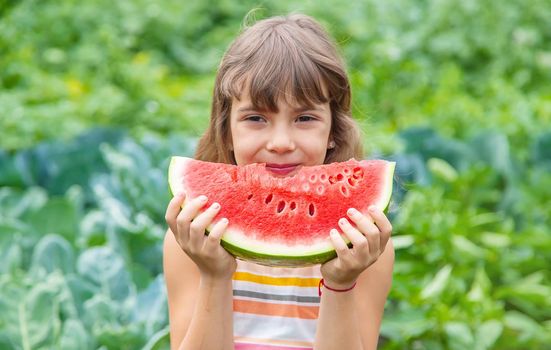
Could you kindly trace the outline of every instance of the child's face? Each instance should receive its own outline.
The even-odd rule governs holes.
[[[315,105],[313,109],[305,110],[298,105],[290,104],[284,101],[278,101],[278,112],[264,111],[253,109],[249,96],[243,95],[240,100],[233,98],[230,120],[234,154],[237,164],[242,165],[253,163],[267,163],[267,168],[278,176],[292,175],[299,165],[322,165],[326,155],[331,129],[331,113],[329,103]]]

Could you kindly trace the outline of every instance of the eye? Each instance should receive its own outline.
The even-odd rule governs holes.
[[[301,115],[303,116],[299,116],[297,119],[298,122],[307,122],[311,121],[316,120],[316,118],[310,115]]]
[[[245,117],[245,119],[243,120],[254,122],[261,122],[265,121],[265,118],[259,115],[252,115]]]

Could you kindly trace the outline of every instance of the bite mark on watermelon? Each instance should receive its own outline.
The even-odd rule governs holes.
[[[295,175],[287,177],[276,177],[261,164],[253,164],[242,166],[200,161],[184,157],[172,157],[169,169],[169,183],[172,193],[186,192],[186,200],[202,195],[208,196],[207,207],[216,202],[221,203],[221,209],[214,222],[223,217],[229,218],[229,225],[222,238],[221,244],[236,257],[272,266],[303,266],[325,262],[337,256],[329,238],[329,230],[338,227],[337,222],[342,217],[346,217],[346,212],[351,206],[366,214],[370,204],[382,210],[386,208],[391,196],[395,163],[382,160],[355,160],[300,168]]]

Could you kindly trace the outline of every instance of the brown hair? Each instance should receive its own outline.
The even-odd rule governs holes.
[[[248,87],[251,100],[257,108],[277,112],[277,103],[280,98],[310,107],[315,103],[330,103],[332,122],[330,137],[335,143],[335,147],[327,151],[325,162],[344,161],[353,157],[361,160],[363,156],[359,127],[352,118],[350,109],[351,99],[350,85],[343,62],[334,43],[324,29],[312,18],[304,15],[295,14],[287,16],[278,16],[259,21],[252,26],[245,29],[228,48],[220,64],[214,87],[210,123],[208,129],[199,141],[195,156],[199,160],[236,164],[231,149],[231,134],[229,122],[232,101],[234,97],[239,99],[243,88]]]

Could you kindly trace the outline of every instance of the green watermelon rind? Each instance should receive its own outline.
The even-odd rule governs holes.
[[[272,254],[263,251],[259,251],[243,248],[243,245],[233,241],[231,237],[233,236],[231,228],[224,233],[221,239],[221,245],[231,254],[237,258],[258,263],[263,265],[287,267],[295,267],[322,264],[336,257],[336,251],[332,248],[315,251],[309,250],[309,253],[292,255]],[[391,197],[393,185],[393,179],[395,167],[395,162],[388,162],[385,187],[383,191],[385,195],[381,197],[378,203],[373,204],[381,210],[386,210]],[[171,193],[174,194],[174,179],[171,178],[172,171],[174,166],[180,157],[172,157],[169,167],[169,188]],[[207,235],[211,229],[212,224],[206,230]],[[187,201],[187,197],[181,207],[183,208]],[[348,247],[353,246],[348,241]]]
[[[252,261],[264,265],[285,267],[302,266],[321,264],[334,258],[337,256],[334,250],[322,252],[316,254],[300,256],[291,256],[273,255],[255,252],[241,248],[231,243],[226,240],[222,239],[220,244],[232,255],[243,260]]]

